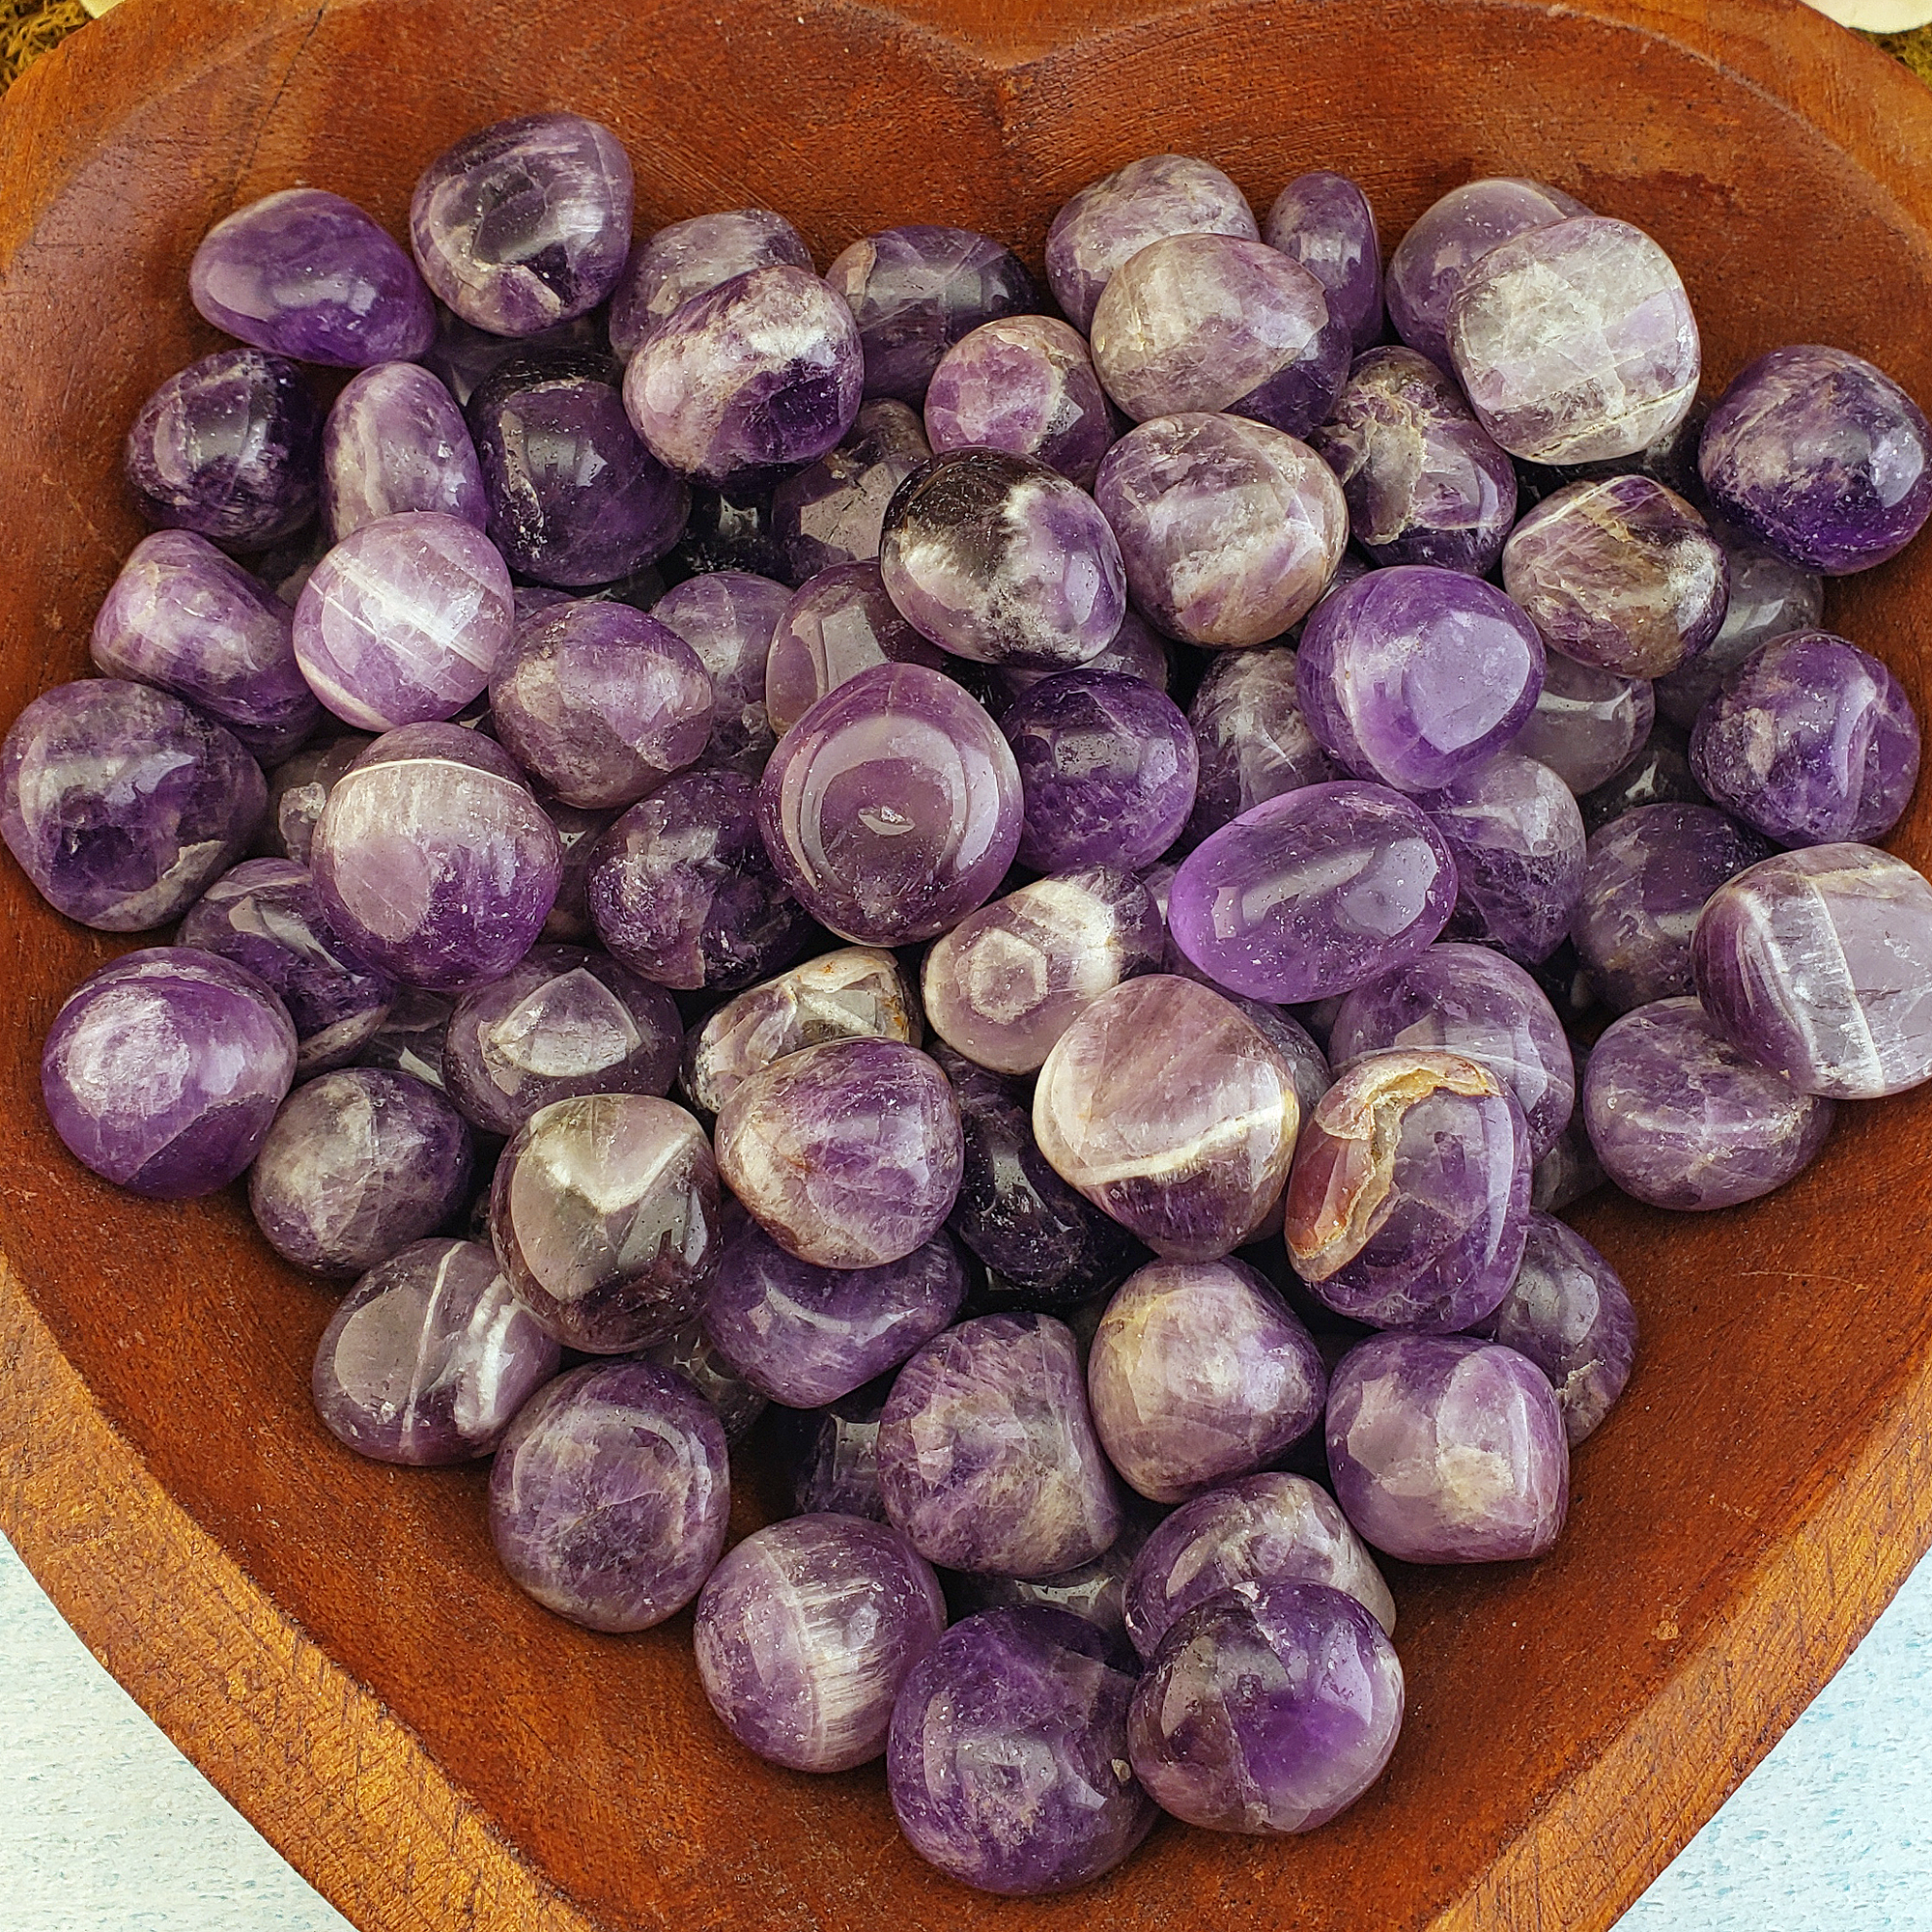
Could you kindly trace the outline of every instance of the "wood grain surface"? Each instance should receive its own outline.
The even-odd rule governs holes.
[[[480,1471],[409,1472],[359,1462],[323,1434],[306,1402],[307,1364],[331,1300],[266,1253],[236,1196],[161,1208],[118,1195],[65,1157],[38,1106],[38,1042],[67,988],[124,943],[63,923],[0,861],[0,1520],[72,1624],[197,1764],[363,1932],[877,1932],[878,1928],[1604,1928],[1713,1809],[1840,1662],[1932,1537],[1932,1092],[1843,1113],[1826,1157],[1778,1196],[1722,1215],[1671,1218],[1601,1197],[1577,1220],[1625,1273],[1645,1322],[1642,1358],[1624,1404],[1578,1456],[1569,1531],[1546,1561],[1461,1573],[1392,1569],[1411,1713],[1387,1776],[1336,1825],[1274,1844],[1164,1828],[1121,1875],[1064,1900],[1003,1902],[960,1891],[898,1842],[877,1768],[815,1780],[755,1763],[724,1737],[695,1684],[687,1617],[633,1638],[597,1637],[550,1618],[499,1577],[484,1528]],[[1893,64],[1790,0],[1536,7],[1474,0],[1159,6],[1156,0],[901,0],[895,11],[841,4],[573,5],[564,0],[132,0],[30,71],[0,108],[0,718],[84,666],[88,623],[138,526],[117,485],[120,438],[148,388],[215,342],[184,298],[185,267],[201,233],[237,204],[298,181],[342,190],[398,229],[417,170],[457,134],[506,113],[564,105],[610,122],[637,160],[640,225],[757,201],[792,214],[819,255],[895,219],[964,221],[1037,252],[1051,211],[1071,189],[1135,155],[1178,147],[1220,161],[1262,207],[1290,175],[1321,164],[1361,178],[1391,239],[1437,193],[1475,173],[1534,174],[1654,231],[1682,268],[1704,328],[1711,384],[1778,341],[1827,340],[1868,355],[1932,400],[1932,97]],[[1932,546],[1833,588],[1827,620],[1891,663],[1923,715],[1932,696]],[[1889,843],[1923,867],[1932,856],[1932,785]],[[735,1528],[759,1520],[744,1481]]]

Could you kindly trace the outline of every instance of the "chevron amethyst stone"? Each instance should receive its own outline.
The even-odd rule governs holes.
[[[633,248],[611,298],[609,327],[611,348],[621,362],[628,363],[645,337],[688,300],[754,269],[782,264],[810,271],[811,254],[794,227],[781,215],[760,208],[704,213],[667,225]]]
[[[335,541],[381,518],[411,511],[440,512],[483,529],[490,513],[476,449],[461,410],[438,377],[413,362],[394,361],[365,369],[345,386],[325,421],[322,445],[324,517]]]
[[[1352,346],[1357,354],[1369,350],[1381,336],[1384,318],[1381,249],[1373,210],[1359,185],[1343,175],[1318,170],[1293,179],[1284,186],[1269,209],[1261,238],[1269,245],[1309,270],[1321,283],[1331,310],[1350,327]]]
[[[1046,316],[1024,314],[985,323],[952,345],[935,369],[924,397],[924,427],[934,452],[972,446],[995,448],[1041,462],[1083,488],[1090,487],[1099,463],[1115,437],[1108,402],[1083,337],[1062,321]]]
[[[700,766],[740,772],[755,780],[761,773],[776,738],[765,701],[766,668],[774,632],[792,596],[788,586],[746,571],[723,570],[691,578],[668,590],[651,609],[650,616],[689,643],[712,683],[712,729],[697,761]]]
[[[886,589],[878,561],[873,557],[830,566],[808,580],[789,599],[775,622],[763,667],[764,705],[773,732],[781,737],[821,698],[862,671],[889,664],[916,664],[934,670],[944,669],[948,656],[901,615]]]

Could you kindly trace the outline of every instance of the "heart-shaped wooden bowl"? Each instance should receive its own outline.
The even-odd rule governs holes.
[[[1846,1654],[1932,1537],[1931,1093],[1844,1112],[1827,1155],[1794,1186],[1743,1211],[1673,1218],[1601,1198],[1579,1219],[1629,1280],[1645,1322],[1640,1368],[1621,1407],[1578,1456],[1570,1529],[1551,1558],[1505,1569],[1395,1573],[1410,1716],[1388,1775],[1335,1826],[1278,1844],[1164,1828],[1122,1873],[1066,1900],[1006,1902],[964,1892],[921,1864],[896,1836],[877,1768],[816,1781],[759,1765],[723,1735],[696,1689],[685,1618],[636,1638],[594,1637],[547,1615],[500,1577],[485,1532],[481,1470],[413,1474],[357,1461],[322,1433],[307,1405],[307,1369],[330,1298],[270,1258],[234,1195],[167,1208],[118,1195],[64,1156],[38,1103],[39,1040],[66,989],[121,944],[59,921],[7,862],[1,870],[0,1503],[7,1531],[94,1649],[214,1781],[365,1932],[952,1928],[1436,1928],[1606,1925],[1722,1799]],[[1364,181],[1391,239],[1436,194],[1473,174],[1537,175],[1652,230],[1679,263],[1698,307],[1713,384],[1774,343],[1822,340],[1867,354],[1932,402],[1932,95],[1879,55],[1790,0],[1591,0],[1566,9],[1494,1],[901,0],[894,10],[828,1],[132,0],[29,74],[0,115],[0,721],[47,685],[84,672],[90,616],[139,529],[118,487],[122,432],[152,384],[215,344],[186,303],[184,271],[199,236],[236,204],[299,181],[343,190],[399,230],[419,167],[463,131],[514,111],[570,106],[611,124],[637,160],[640,225],[754,201],[791,213],[823,260],[857,234],[910,217],[972,224],[1037,255],[1049,213],[1070,190],[1138,154],[1179,148],[1224,163],[1260,207],[1296,171],[1333,165]],[[1889,660],[1925,714],[1932,646],[1932,541],[1833,590],[1831,622]],[[1893,842],[1922,867],[1932,855],[1932,784]]]

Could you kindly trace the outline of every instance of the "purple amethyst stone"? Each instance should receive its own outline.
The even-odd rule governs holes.
[[[712,1406],[730,1447],[738,1446],[770,1406],[764,1395],[733,1373],[695,1321],[640,1351],[641,1358],[681,1375]]]
[[[937,671],[945,667],[948,657],[901,616],[888,594],[876,558],[831,566],[810,579],[791,597],[774,627],[763,669],[764,705],[774,733],[781,737],[823,696],[864,670],[894,663],[917,664]]]
[[[705,213],[668,224],[633,248],[610,301],[609,333],[611,352],[627,364],[647,335],[690,299],[754,269],[781,264],[810,271],[811,255],[792,224],[780,214],[759,208]]]
[[[1381,249],[1375,216],[1365,194],[1352,180],[1332,172],[1319,171],[1300,176],[1284,186],[1269,209],[1261,239],[1309,270],[1321,283],[1331,310],[1349,327],[1354,352],[1366,352],[1382,337],[1384,318]]]
[[[1656,716],[1651,681],[1596,668],[1553,653],[1547,660],[1544,685],[1534,712],[1512,743],[1511,750],[1549,767],[1579,799],[1622,771],[1647,742]]]
[[[1692,661],[1656,681],[1655,694],[1659,715],[1687,732],[1706,703],[1717,694],[1726,677],[1761,644],[1788,633],[1817,629],[1823,613],[1823,578],[1726,535],[1722,535],[1731,583],[1722,625],[1715,639]]]
[[[862,404],[850,431],[836,448],[783,479],[772,493],[772,535],[783,553],[790,582],[803,584],[823,571],[878,557],[885,513],[897,487],[934,452],[919,415],[904,403],[884,397]]]
[[[371,522],[409,511],[440,512],[482,529],[490,512],[475,447],[460,408],[437,377],[415,363],[397,361],[367,369],[348,383],[328,413],[322,439],[323,507],[327,527],[338,542]]]
[[[976,446],[994,448],[1041,462],[1081,487],[1089,487],[1115,435],[1106,397],[1083,338],[1065,324],[1048,316],[1021,315],[983,324],[950,349],[935,370],[924,397],[924,428],[934,452]]]
[[[749,572],[726,570],[692,578],[668,590],[652,608],[650,615],[689,643],[712,682],[713,717],[711,732],[697,762],[705,767],[739,771],[755,780],[761,773],[776,738],[765,701],[766,669],[773,635],[793,594],[785,585]]]
[[[1302,715],[1296,687],[1297,660],[1293,649],[1231,650],[1212,659],[1187,711],[1198,751],[1198,778],[1194,807],[1182,837],[1190,847],[1267,800],[1307,785],[1333,781],[1343,775],[1316,738]]]

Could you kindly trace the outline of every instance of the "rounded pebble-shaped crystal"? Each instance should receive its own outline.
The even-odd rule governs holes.
[[[1627,812],[1648,805],[1670,803],[1705,803],[1706,797],[1690,765],[1688,733],[1660,719],[1636,753],[1610,778],[1577,799],[1586,833],[1592,836]]]
[[[764,703],[773,732],[781,737],[820,699],[861,671],[889,664],[914,664],[939,671],[948,657],[901,615],[888,593],[876,557],[828,567],[807,581],[791,597],[775,623],[763,668]]]
[[[1209,664],[1187,712],[1198,750],[1198,776],[1194,807],[1184,831],[1185,841],[1194,844],[1266,800],[1306,785],[1331,781],[1343,776],[1302,717],[1296,686],[1297,661],[1293,649],[1234,650],[1217,655]]]
[[[1368,351],[1381,336],[1384,317],[1380,242],[1374,213],[1360,186],[1347,176],[1318,170],[1295,178],[1285,185],[1269,208],[1261,239],[1313,273],[1324,290],[1331,311],[1349,327],[1354,351]]]
[[[1553,652],[1547,658],[1544,683],[1534,712],[1511,744],[1512,751],[1548,766],[1579,799],[1620,772],[1647,741],[1655,720],[1655,698],[1650,681],[1590,667]]]
[[[1083,337],[1062,321],[1042,315],[1018,315],[985,323],[956,342],[940,361],[924,393],[924,430],[934,452],[976,446],[997,449],[1043,463],[1077,485],[1088,487],[1115,435],[1106,398]]]
[[[773,635],[793,595],[787,586],[748,571],[724,570],[691,578],[667,592],[652,608],[650,616],[689,643],[712,683],[713,708],[711,731],[697,761],[702,766],[742,772],[755,780],[761,773],[776,738],[765,701],[766,669]]]
[[[257,856],[285,858],[305,866],[309,863],[314,832],[332,787],[375,740],[367,734],[347,733],[298,752],[276,767],[269,779],[267,811],[249,850]]]
[[[730,1447],[738,1445],[769,1408],[767,1398],[732,1371],[695,1321],[640,1351],[641,1358],[681,1375],[713,1406]]]
[[[771,533],[783,555],[790,582],[802,584],[822,571],[878,556],[885,513],[897,487],[933,453],[922,418],[906,404],[889,397],[863,402],[850,430],[835,448],[782,479],[771,495]]]
[[[1822,576],[1796,567],[1763,550],[1725,535],[1724,542],[1730,584],[1723,623],[1715,639],[1693,660],[1656,681],[1655,696],[1659,716],[1687,731],[1728,675],[1761,644],[1792,632],[1817,629],[1823,613],[1824,588]]]
[[[482,529],[490,514],[475,446],[463,414],[441,381],[415,362],[392,361],[363,370],[347,384],[327,415],[322,441],[323,508],[330,535],[338,542],[365,525],[406,511],[439,512]]]
[[[762,208],[707,213],[668,224],[633,248],[611,298],[609,320],[610,348],[626,364],[648,334],[690,299],[753,269],[781,264],[810,271],[813,263],[809,249],[791,223],[781,215]]]
[[[1078,668],[1093,672],[1119,672],[1166,695],[1174,680],[1176,668],[1172,646],[1130,607],[1112,641]],[[998,714],[1046,677],[1060,673],[1048,668],[1008,665],[994,671],[994,692],[987,701]]]

